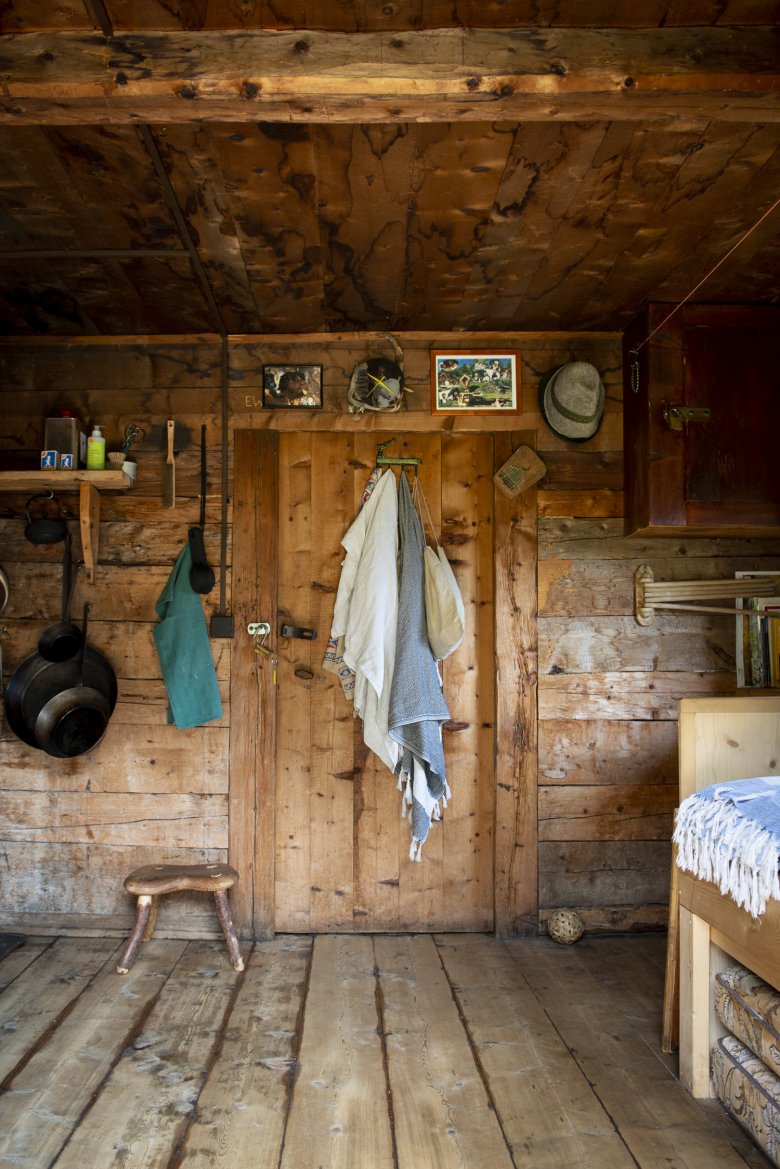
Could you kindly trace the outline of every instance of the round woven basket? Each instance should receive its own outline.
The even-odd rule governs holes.
[[[548,934],[555,941],[562,944],[573,944],[583,936],[584,926],[581,918],[575,911],[564,909],[558,909],[551,912],[548,922]]]

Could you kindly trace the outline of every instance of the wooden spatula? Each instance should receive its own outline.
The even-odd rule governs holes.
[[[175,507],[175,467],[174,444],[174,420],[169,419],[166,424],[166,451],[163,465],[162,488],[163,507],[170,508]]]

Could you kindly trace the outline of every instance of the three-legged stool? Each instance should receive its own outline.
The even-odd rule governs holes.
[[[136,959],[141,943],[151,938],[156,922],[158,899],[163,894],[181,891],[197,891],[213,893],[218,917],[227,944],[231,963],[236,971],[242,971],[244,966],[226,892],[238,881],[238,873],[230,866],[223,864],[197,864],[193,865],[149,865],[133,871],[124,881],[124,889],[137,897],[137,912],[134,927],[124,953],[117,967],[117,973],[126,974]]]

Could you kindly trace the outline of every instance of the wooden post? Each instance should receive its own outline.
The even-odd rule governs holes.
[[[80,531],[83,557],[85,568],[85,578],[88,583],[94,583],[98,557],[99,535],[100,493],[91,482],[81,481],[79,486],[80,518]]]
[[[496,735],[495,926],[498,936],[535,933],[538,925],[537,754],[537,490],[534,485],[511,501],[496,490],[494,515],[496,660]],[[495,435],[495,469],[499,468],[519,445],[534,445],[535,435],[529,432]]]
[[[673,847],[670,878],[667,944],[664,996],[662,1018],[662,1051],[669,1053],[674,1051],[679,1041],[679,870],[676,863],[676,851]]]
[[[235,630],[231,658],[231,715],[229,793],[229,861],[241,876],[234,890],[233,909],[238,933],[245,937],[270,937],[274,931],[274,880],[275,736],[276,696],[273,663],[259,664],[252,637],[246,632],[249,622],[268,621],[275,635],[277,624],[278,435],[271,431],[240,431],[236,432],[234,457],[232,603]]]

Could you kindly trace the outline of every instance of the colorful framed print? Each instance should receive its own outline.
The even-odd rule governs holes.
[[[518,413],[520,409],[519,353],[511,350],[481,350],[431,352],[432,410],[434,414],[469,414]]]
[[[276,364],[263,366],[263,408],[312,409],[322,408],[322,366],[306,364]]]

